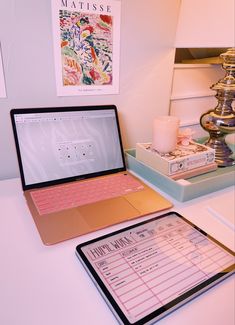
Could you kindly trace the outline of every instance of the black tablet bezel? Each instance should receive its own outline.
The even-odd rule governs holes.
[[[107,301],[110,308],[117,318],[119,320],[121,320],[122,324],[129,325],[141,325],[153,322],[165,316],[174,310],[178,308],[190,300],[201,294],[227,277],[233,274],[235,269],[235,264],[234,264],[213,276],[209,279],[200,283],[180,296],[141,319],[131,324],[118,305],[115,300],[106,287],[96,272],[83,252],[82,248],[86,246],[120,233],[130,230],[134,228],[151,222],[155,220],[163,218],[170,215],[175,215],[183,219],[187,223],[215,243],[232,255],[235,256],[235,253],[211,236],[194,224],[175,211],[172,211],[159,216],[158,216],[122,229],[116,231],[80,244],[76,248],[76,254],[79,259],[82,263],[85,268],[98,288],[103,297]]]

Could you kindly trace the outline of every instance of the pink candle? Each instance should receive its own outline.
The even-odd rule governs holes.
[[[172,151],[176,148],[178,131],[179,127],[179,120],[177,117],[173,116],[160,116],[154,119],[153,130],[153,138],[152,145],[154,149],[161,153],[167,153]]]

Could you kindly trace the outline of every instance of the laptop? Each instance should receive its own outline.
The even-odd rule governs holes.
[[[124,152],[121,139],[116,105],[105,105],[101,106],[11,109],[11,117],[23,191],[29,208],[41,238],[45,245],[50,245],[112,225],[145,215],[170,208],[173,204],[138,179],[129,173],[126,169]]]

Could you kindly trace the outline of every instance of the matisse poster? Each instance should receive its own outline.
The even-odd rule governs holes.
[[[54,54],[57,94],[58,96],[91,95],[116,94],[119,90],[119,61],[120,39],[120,13],[121,5],[120,1],[114,0],[83,1],[59,0],[51,0],[52,8],[53,39],[54,45]]]

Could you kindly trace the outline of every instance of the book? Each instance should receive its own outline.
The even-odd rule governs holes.
[[[197,143],[194,141],[190,141],[188,145],[177,144],[176,148],[174,151],[164,154],[162,154],[153,149],[151,143],[136,143],[136,159],[144,163],[166,175],[171,177],[175,179],[182,178],[187,178],[210,171],[216,169],[217,165],[215,162],[215,149],[206,146],[202,144]]]
[[[203,166],[195,168],[182,172],[181,172],[168,176],[175,180],[184,179],[186,179],[203,174],[216,170],[218,166],[216,162],[213,162],[213,163]]]

